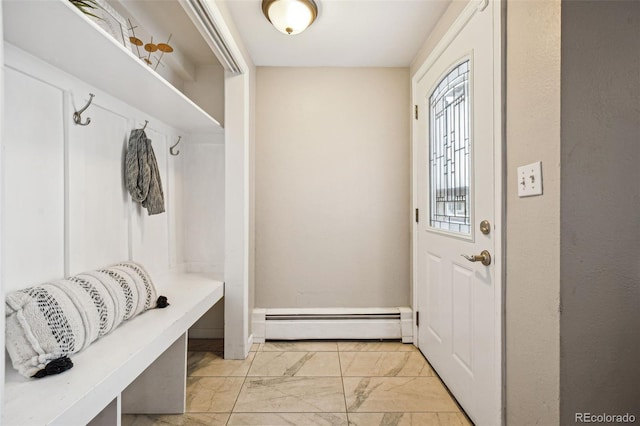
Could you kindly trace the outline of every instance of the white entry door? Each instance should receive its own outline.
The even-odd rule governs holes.
[[[476,425],[496,426],[502,424],[501,331],[501,188],[501,111],[500,22],[499,3],[478,1],[471,4],[462,14],[469,20],[457,24],[444,39],[447,46],[432,54],[414,80],[414,100],[418,108],[414,131],[414,155],[415,201],[420,211],[415,230],[416,297],[420,318],[418,330],[418,346]]]

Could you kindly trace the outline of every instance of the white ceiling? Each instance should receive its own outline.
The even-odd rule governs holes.
[[[323,66],[350,67],[405,67],[409,65],[451,0],[316,0],[319,11],[317,20],[303,33],[291,37],[280,33],[266,20],[261,9],[261,0],[223,0],[227,7],[256,66],[285,66],[300,67]]]

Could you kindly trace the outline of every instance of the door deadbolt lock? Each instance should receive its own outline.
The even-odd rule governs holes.
[[[487,220],[482,220],[479,227],[482,234],[487,235],[489,234],[491,230],[491,226],[489,221]]]
[[[480,254],[481,255],[460,255],[462,256],[471,262],[481,262],[483,265],[488,266],[491,264],[491,256],[490,254],[487,250],[483,250]]]

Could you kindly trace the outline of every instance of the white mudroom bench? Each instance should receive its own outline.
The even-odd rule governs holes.
[[[184,413],[186,404],[187,335],[189,328],[204,314],[223,297],[224,284],[200,274],[172,274],[164,285],[158,285],[158,293],[167,296],[170,305],[164,309],[153,309],[131,319],[78,354],[72,356],[74,368],[61,374],[38,379],[27,379],[17,373],[7,359],[5,382],[5,400],[2,409],[1,424],[6,426],[53,425],[67,426],[82,425],[120,425],[121,413],[155,414]]]

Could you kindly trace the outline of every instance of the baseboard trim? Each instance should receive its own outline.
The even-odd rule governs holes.
[[[251,352],[252,347],[255,342],[254,341],[254,336],[255,335],[251,334],[248,339],[247,345],[248,351],[247,349],[247,353]]]
[[[405,343],[413,343],[413,310],[407,306],[396,308],[365,308],[269,309],[255,308],[252,313],[252,327],[254,343],[262,343],[268,340],[309,340],[332,339],[400,339]]]

